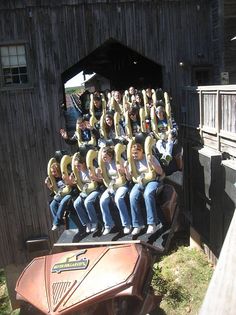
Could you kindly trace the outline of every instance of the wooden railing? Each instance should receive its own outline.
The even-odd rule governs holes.
[[[235,248],[236,240],[236,211],[234,211],[234,215],[231,222],[221,251],[217,265],[211,280],[200,311],[199,315],[236,315],[236,252]]]
[[[189,127],[198,128],[205,146],[207,146],[221,152],[226,152],[235,157],[236,155],[236,85],[228,85],[224,86],[213,86],[191,87],[184,88],[184,103],[182,107],[182,125]]]
[[[222,195],[217,196],[221,209],[220,216],[214,221],[217,212],[211,211],[211,218],[210,223],[213,230],[220,231],[224,231],[225,224],[224,219],[229,218],[229,213],[235,209],[235,189],[236,151],[236,85],[229,85],[225,86],[214,86],[188,87],[184,89],[182,112],[182,126],[185,127],[186,142],[193,139],[198,136],[197,129],[205,147],[209,147],[220,152],[225,152],[230,155],[230,159],[222,159],[222,166],[225,170],[221,172],[225,178],[220,177],[214,180],[224,180],[227,182],[222,182],[223,186],[222,190],[220,190]],[[236,212],[234,211],[231,222],[226,235],[213,276],[211,280],[201,308],[199,314],[202,315],[232,315],[236,314],[236,252],[235,248],[236,240]],[[232,171],[226,171],[229,164]]]

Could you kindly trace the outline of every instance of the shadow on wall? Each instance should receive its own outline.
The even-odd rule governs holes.
[[[226,235],[235,207],[235,200],[233,200],[233,196],[232,186],[230,190],[230,182],[233,187],[232,174],[222,163],[222,154],[205,147],[203,148],[192,148],[191,161],[192,166],[190,176],[190,203],[192,219],[192,225],[201,236],[203,242],[206,243],[215,256],[218,257]]]

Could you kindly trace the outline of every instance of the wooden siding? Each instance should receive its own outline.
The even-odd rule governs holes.
[[[236,64],[235,60],[236,50],[236,40],[231,40],[232,38],[236,36],[236,31],[235,27],[236,21],[236,2],[231,0],[225,0],[224,3],[224,22],[223,20],[224,26],[224,69],[223,71],[229,72],[229,83],[231,84],[235,84],[236,82]]]
[[[215,60],[212,55],[210,10],[213,1],[199,0],[196,5],[196,0],[121,1],[73,1],[16,1],[15,0],[0,2],[0,44],[27,43],[27,59],[30,71],[30,84],[25,88],[1,88],[0,92],[1,156],[1,168],[2,174],[0,188],[1,195],[0,208],[1,219],[0,228],[0,266],[24,262],[27,258],[25,243],[27,239],[48,234],[52,243],[58,234],[50,232],[51,220],[47,204],[48,194],[43,183],[46,173],[47,162],[55,150],[68,147],[61,141],[58,131],[63,123],[63,117],[59,106],[63,99],[62,73],[77,63],[110,38],[114,39],[162,66],[163,70],[163,88],[170,93],[173,99],[173,109],[177,118],[180,114],[182,103],[181,87],[191,84],[191,65],[214,64]],[[186,64],[184,68],[179,67],[180,60]],[[199,58],[198,52],[203,54],[204,58]],[[219,64],[215,64],[216,70]]]
[[[222,15],[223,9],[223,1],[212,1],[211,12],[211,20],[212,20],[211,24],[212,36],[212,44],[213,48],[212,51],[212,55],[214,60],[214,64],[218,64],[220,66],[218,67],[214,67],[214,78],[215,83],[220,84],[220,72],[224,71],[223,64],[224,64],[222,56],[223,44],[223,39],[224,35],[223,30],[223,19],[219,19],[219,16]]]

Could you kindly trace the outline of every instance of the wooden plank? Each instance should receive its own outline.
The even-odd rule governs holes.
[[[227,139],[221,138],[221,150],[222,152],[226,152],[233,156],[234,157],[236,157],[236,142],[234,141],[229,140]]]
[[[202,129],[204,133],[208,133],[212,135],[217,135],[217,131],[216,128],[212,128],[210,127],[204,126]]]
[[[220,139],[219,135],[220,129],[221,115],[220,104],[221,106],[220,101],[220,99],[219,90],[217,91],[216,104],[216,124],[215,122],[217,137],[217,150],[220,150]]]
[[[198,91],[202,90],[207,91],[211,91],[215,93],[216,93],[216,90],[227,91],[233,91],[231,92],[235,93],[235,84],[230,84],[232,85],[228,84],[230,85],[216,85],[202,86],[198,86],[197,89]]]
[[[236,253],[233,249],[236,242],[236,211],[235,211],[223,245],[219,259],[215,270],[211,280],[200,311],[199,315],[223,315],[221,314],[233,315],[235,314],[236,304],[236,284],[235,280],[236,272]]]
[[[236,133],[227,132],[223,130],[220,131],[220,136],[223,138],[230,139],[228,140],[236,141]]]
[[[209,147],[215,150],[217,150],[217,138],[213,136],[212,136],[209,134],[204,134],[203,137],[204,145],[205,147]]]
[[[204,119],[204,115],[203,117],[204,113],[203,100],[202,90],[201,92],[200,90],[199,95],[199,104],[200,112],[199,110],[200,118],[200,126],[199,124],[200,129],[200,133],[201,137],[203,136],[202,127],[203,129]]]

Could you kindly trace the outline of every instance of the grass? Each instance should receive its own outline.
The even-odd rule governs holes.
[[[213,272],[212,265],[207,260],[206,256],[201,252],[194,249],[190,249],[189,247],[181,246],[175,251],[168,255],[161,258],[161,260],[154,265],[154,275],[152,284],[156,293],[162,295],[163,297],[160,307],[160,312],[157,314],[178,315],[192,314],[196,315],[198,312],[202,303]]]
[[[65,88],[66,95],[67,94],[79,94],[83,92],[84,90],[84,86],[76,86],[78,87],[73,87]]]
[[[12,311],[11,305],[8,296],[8,294],[6,285],[6,281],[4,271],[3,269],[0,269],[0,314],[3,315],[15,315],[19,314],[19,310]]]

